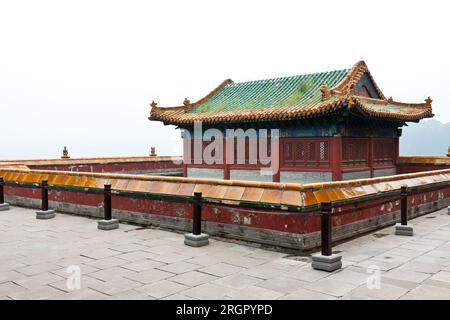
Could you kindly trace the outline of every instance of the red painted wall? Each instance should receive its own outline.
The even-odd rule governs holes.
[[[211,204],[204,204],[203,209],[203,220],[224,224],[231,224],[298,234],[305,234],[320,231],[320,219],[318,215],[314,216],[280,210],[262,209],[251,207]],[[368,200],[357,203],[349,204],[333,208],[333,225],[338,226],[383,215],[400,210],[400,203],[398,195],[376,199]],[[192,204],[145,198],[136,198],[114,195],[112,199],[112,208],[116,209],[147,214],[154,214],[173,217],[192,219]],[[98,207],[103,203],[103,195],[69,191],[63,191],[49,190],[49,201],[53,201]],[[450,185],[437,190],[427,190],[408,197],[409,207],[413,207],[421,204],[433,202],[450,197]],[[34,199],[40,199],[40,190],[30,188],[5,186],[5,194]]]
[[[30,169],[49,170],[71,171],[80,172],[118,172],[141,171],[153,170],[174,169],[178,169],[182,170],[183,166],[182,164],[177,164],[171,161],[166,161],[162,162],[151,161],[153,162],[129,162],[107,163],[80,164],[68,165],[29,165]]]
[[[450,165],[417,165],[411,164],[413,165],[405,164],[401,164],[397,165],[397,173],[400,174],[429,171],[438,170],[449,169]]]

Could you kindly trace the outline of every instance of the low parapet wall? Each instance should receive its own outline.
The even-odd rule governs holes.
[[[434,170],[450,169],[450,156],[403,156],[399,158],[397,164],[397,172],[400,174],[418,172],[422,172]]]
[[[48,180],[50,187],[49,196],[50,206],[59,211],[99,218],[102,214],[104,184],[111,183],[113,192],[113,215],[123,221],[184,231],[191,230],[192,206],[191,200],[194,192],[203,192],[203,206],[204,231],[210,235],[243,240],[272,246],[305,251],[318,247],[320,242],[320,203],[331,201],[333,205],[333,237],[336,242],[392,224],[398,220],[400,207],[399,190],[402,185],[407,185],[410,192],[408,199],[409,216],[413,217],[434,211],[450,204],[450,170],[417,173],[378,178],[305,185],[166,177],[36,170],[0,169],[0,176],[4,176],[6,198],[11,204],[37,208],[40,204],[39,181]]]
[[[115,173],[141,174],[162,175],[182,176],[183,172],[182,157],[156,156],[152,157],[107,157],[85,158],[51,159],[23,160],[18,160],[0,161],[0,165],[13,164],[20,164],[29,167],[30,169],[49,170],[56,170],[61,171]]]

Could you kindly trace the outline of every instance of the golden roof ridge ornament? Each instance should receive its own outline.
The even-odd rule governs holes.
[[[68,154],[68,150],[66,146],[64,146],[63,151],[63,155],[60,157],[63,159],[69,159],[70,157]]]
[[[189,108],[191,105],[191,103],[189,99],[185,98],[183,102],[184,107]]]
[[[356,97],[355,99],[354,95],[348,95],[348,109],[351,109],[355,106],[356,102]]]
[[[151,147],[150,156],[151,157],[156,157],[157,156],[156,152],[156,148],[155,147]]]
[[[431,98],[432,97],[427,97],[429,98],[425,99],[425,102],[426,106],[431,106],[431,105],[433,101]]]
[[[153,99],[150,105],[152,108],[156,108],[157,106],[157,104]]]
[[[329,88],[326,84],[323,84],[320,86],[320,90],[322,94],[321,99],[323,101],[329,98],[331,94],[331,92]]]

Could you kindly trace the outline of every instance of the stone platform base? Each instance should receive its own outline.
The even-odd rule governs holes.
[[[395,235],[409,236],[413,236],[413,226],[412,224],[404,225],[397,223],[395,226]]]
[[[4,211],[9,210],[9,204],[7,203],[1,203],[0,206],[0,211]]]
[[[185,239],[184,244],[190,246],[195,247],[199,247],[204,246],[209,244],[209,236],[206,234],[195,235],[192,233],[188,233],[190,234],[185,234]]]
[[[55,217],[55,210],[48,210],[46,211],[37,211],[36,214],[36,219],[51,219]]]
[[[119,221],[116,219],[112,219],[110,220],[99,220],[98,223],[98,229],[103,230],[111,230],[119,228]]]
[[[340,269],[342,266],[341,255],[333,254],[330,256],[325,256],[321,254],[316,254],[312,255],[312,268],[319,270],[330,272]]]

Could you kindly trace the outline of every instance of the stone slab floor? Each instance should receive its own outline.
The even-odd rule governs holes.
[[[53,220],[36,220],[34,210],[13,207],[8,211],[0,212],[0,299],[252,299],[450,299],[450,215],[446,214],[446,209],[413,220],[415,237],[394,236],[392,226],[334,247],[343,254],[343,269],[332,273],[313,270],[307,257],[290,257],[284,254],[238,244],[211,239],[210,245],[202,248],[186,247],[183,243],[184,238],[181,234],[123,224],[116,231],[98,231],[96,220],[59,213]]]

